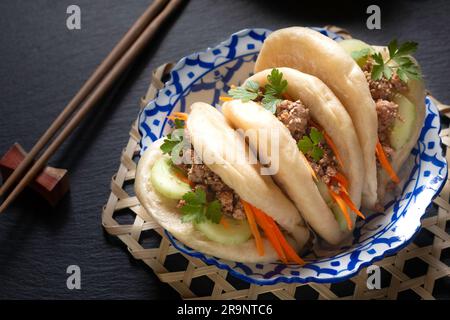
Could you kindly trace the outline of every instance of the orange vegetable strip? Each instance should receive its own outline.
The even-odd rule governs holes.
[[[174,115],[181,120],[187,120],[188,118],[188,114],[183,112],[173,112],[173,116]]]
[[[330,194],[338,205],[342,212],[346,220],[348,229],[351,230],[352,228],[352,222],[346,205],[343,199],[330,188],[329,187]]]
[[[292,97],[286,93],[285,92],[282,96],[285,100],[294,101]]]
[[[273,247],[277,253],[280,259],[283,263],[287,263],[288,261],[286,256],[281,245],[278,240],[270,224],[266,218],[266,214],[260,210],[253,206],[249,204],[250,207],[254,214],[257,223],[263,230],[266,236]]]
[[[272,225],[273,228],[277,237],[277,238],[286,254],[288,259],[300,265],[304,265],[305,261],[301,258],[300,258],[296,252],[287,241],[283,235],[281,231],[276,224],[276,222],[271,217],[267,216],[267,218]]]
[[[391,179],[394,183],[398,184],[400,181],[397,175],[391,165],[386,155],[380,142],[378,140],[376,147],[376,154],[383,169],[387,172]]]
[[[229,224],[224,216],[222,216],[220,222],[221,225],[225,227],[224,228],[228,229],[229,228]]]
[[[350,208],[350,209],[363,219],[365,219],[365,217],[355,205],[347,193],[341,191],[340,196],[343,200]]]
[[[331,178],[338,182],[345,191],[347,191],[349,186],[349,183],[347,179],[342,173],[338,172]]]
[[[192,187],[196,186],[195,185],[194,183],[189,180],[186,176],[176,170],[175,169],[174,173],[177,178],[183,182],[188,184]]]
[[[267,218],[268,217],[264,212],[257,208],[251,205],[250,206],[252,210],[255,215],[256,221],[261,227],[265,233],[265,234],[277,253],[280,259],[283,263],[288,263],[288,260],[280,242],[279,242],[274,230]]]
[[[323,130],[324,137],[326,142],[330,148],[333,152],[338,162],[341,167],[342,169],[343,167],[343,163],[341,158],[339,154],[336,146],[329,135],[324,131]]]
[[[231,97],[220,96],[219,99],[219,100],[224,102],[228,101],[232,101],[234,99]]]
[[[264,245],[257,225],[255,219],[253,211],[252,211],[250,206],[248,203],[241,199],[247,218],[251,230],[254,237],[257,250],[258,254],[261,256],[265,255],[264,254]]]

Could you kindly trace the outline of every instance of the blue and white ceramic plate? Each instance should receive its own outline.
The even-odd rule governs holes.
[[[437,107],[426,97],[426,118],[419,140],[411,155],[402,193],[385,206],[385,212],[373,214],[364,221],[360,221],[355,229],[353,242],[339,249],[311,257],[304,266],[277,264],[244,264],[205,255],[186,246],[166,231],[167,235],[175,247],[184,253],[201,259],[207,263],[227,270],[238,278],[257,284],[274,284],[279,282],[296,283],[312,282],[329,283],[341,281],[353,276],[362,268],[371,264],[387,255],[393,254],[408,244],[420,227],[420,220],[434,196],[438,194],[447,177],[447,165],[442,153],[441,142],[439,137],[440,121]],[[158,93],[157,97],[144,108],[139,117],[139,129],[141,136],[141,146],[143,151],[155,140],[171,131],[166,117],[173,111],[184,111],[192,102],[203,101],[218,107],[219,96],[226,94],[231,84],[239,85],[251,74],[255,60],[264,40],[271,31],[264,29],[246,29],[234,34],[227,40],[215,47],[191,55],[180,60],[171,72],[171,78]],[[339,41],[339,36],[324,29],[314,28],[330,38]]]

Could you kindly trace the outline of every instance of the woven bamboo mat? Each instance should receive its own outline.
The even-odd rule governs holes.
[[[448,179],[438,198],[436,197],[422,222],[422,229],[413,242],[395,255],[386,258],[376,263],[380,267],[382,280],[380,289],[369,290],[366,285],[368,276],[365,268],[358,275],[346,281],[336,284],[279,284],[268,286],[251,285],[231,276],[228,272],[206,264],[199,259],[184,255],[172,246],[160,227],[143,208],[134,194],[133,187],[139,151],[139,133],[134,122],[129,133],[130,138],[121,155],[119,168],[111,181],[111,193],[102,213],[102,225],[108,233],[120,239],[134,258],[142,261],[149,266],[161,281],[168,284],[185,299],[261,299],[266,298],[289,299],[389,299],[414,298],[424,299],[449,298],[450,284],[450,271],[449,262],[450,234],[446,231],[447,223],[450,219],[450,184]],[[154,71],[148,92],[141,100],[141,107],[145,106],[163,85],[162,78],[168,74],[172,65],[164,64]],[[450,163],[450,129],[442,129],[441,134],[446,154],[446,159]],[[450,118],[450,107],[434,100],[441,113],[441,119],[447,123]],[[332,26],[327,27],[345,37],[350,37],[346,31]],[[447,296],[441,296],[443,291]]]

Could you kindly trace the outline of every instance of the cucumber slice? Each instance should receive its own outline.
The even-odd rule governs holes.
[[[331,206],[334,202],[330,194],[327,185],[322,181],[320,180],[316,182],[317,187],[321,195],[327,204],[327,205],[331,207]]]
[[[169,158],[163,157],[156,161],[151,170],[151,182],[156,191],[162,195],[168,198],[177,200],[182,199],[183,195],[188,192],[191,191],[191,187],[186,183],[182,181],[175,175],[174,171],[175,169],[173,168]]]
[[[341,230],[344,231],[348,230],[347,225],[347,223],[343,214],[341,210],[337,204],[335,203],[331,205],[330,208],[334,214],[335,218],[337,221]]]
[[[208,220],[204,222],[195,225],[195,227],[205,235],[209,239],[213,241],[227,245],[232,245],[244,243],[246,241],[250,238],[252,234],[248,222],[245,220],[239,220],[231,218],[224,217],[228,225],[227,227],[221,224],[216,224]]]
[[[391,132],[389,138],[391,146],[396,150],[398,150],[408,142],[413,132],[417,114],[415,106],[409,99],[404,96],[400,94],[396,94],[393,100],[399,106],[398,115],[395,121]]]
[[[360,40],[356,39],[347,39],[339,42],[338,42],[341,47],[350,55],[355,51],[359,51],[368,48],[371,54],[372,53],[376,51],[368,44]],[[366,64],[367,60],[367,57],[363,57],[356,60],[355,60],[360,67],[362,67]]]

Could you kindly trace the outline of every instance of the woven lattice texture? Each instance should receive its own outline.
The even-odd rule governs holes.
[[[103,210],[102,218],[103,226],[108,233],[119,238],[126,246],[133,257],[142,261],[150,267],[162,282],[167,283],[177,291],[182,298],[191,299],[195,298],[228,299],[253,299],[274,297],[280,299],[382,299],[415,298],[428,299],[443,298],[443,296],[436,296],[435,292],[448,291],[450,279],[450,269],[447,258],[450,245],[450,236],[446,229],[447,223],[450,219],[450,184],[448,180],[422,222],[422,230],[413,242],[394,256],[388,257],[376,263],[380,267],[382,278],[381,289],[369,290],[367,286],[367,273],[365,268],[359,274],[351,279],[337,284],[280,284],[268,286],[250,285],[229,275],[228,272],[206,264],[198,259],[182,254],[172,246],[158,225],[143,208],[134,194],[133,187],[139,149],[139,135],[135,122],[131,128],[129,141],[122,153],[119,170],[113,177],[111,183],[111,194]],[[160,67],[154,72],[151,85],[146,95],[141,102],[141,107],[154,97],[157,90],[163,86],[161,79],[170,69],[171,65],[167,64]],[[445,123],[450,119],[450,107],[435,101]],[[444,145],[450,147],[450,129],[443,129],[441,134]],[[349,36],[346,32],[330,26],[331,30]],[[446,148],[446,160],[450,162],[450,151]]]

